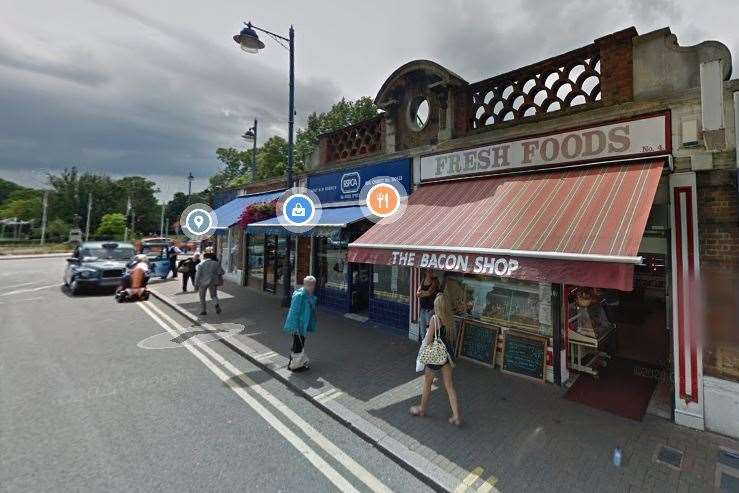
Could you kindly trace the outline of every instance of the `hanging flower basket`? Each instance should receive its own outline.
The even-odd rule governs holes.
[[[242,213],[239,219],[238,224],[241,228],[245,229],[249,224],[275,217],[276,213],[276,207],[274,202],[267,203],[255,203],[248,206],[245,209]]]

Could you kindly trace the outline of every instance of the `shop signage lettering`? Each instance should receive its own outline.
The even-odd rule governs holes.
[[[511,171],[518,169],[538,168],[624,157],[665,153],[669,152],[667,120],[665,115],[651,117],[588,128],[495,144],[430,156],[422,156],[421,161],[421,181],[434,180],[472,175]]]
[[[381,177],[392,177],[399,181],[407,190],[411,190],[411,159],[398,160],[347,169],[337,172],[308,175],[307,188],[314,192],[323,205],[338,203],[347,204],[357,202],[363,185]]]
[[[486,256],[474,256],[465,254],[394,251],[393,250],[390,265],[395,265],[471,273],[493,275],[501,277],[508,277],[515,271],[519,269],[519,263],[516,259],[504,257]]]

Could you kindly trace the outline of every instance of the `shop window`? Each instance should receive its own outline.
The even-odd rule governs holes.
[[[252,282],[253,286],[261,287],[264,276],[264,247],[265,237],[262,235],[249,235],[248,240],[247,256],[248,272],[248,282]]]
[[[317,243],[316,268],[317,274],[318,287],[323,288],[342,291],[348,291],[347,281],[348,266],[347,257],[347,245],[345,241],[341,241],[328,238],[321,238]]]
[[[375,265],[373,269],[373,298],[406,304],[409,302],[410,268],[395,266]]]
[[[493,277],[456,274],[447,274],[444,283],[444,292],[455,314],[459,316],[468,316],[493,324],[548,336],[552,336],[551,284]]]

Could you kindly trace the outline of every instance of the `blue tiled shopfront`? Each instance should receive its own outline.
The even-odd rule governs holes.
[[[408,325],[408,272],[394,271],[388,267],[386,273],[383,266],[347,262],[347,245],[374,224],[370,220],[364,219],[344,227],[333,237],[316,237],[313,244],[313,274],[318,280],[317,296],[321,305],[343,312],[349,312],[366,317],[373,322],[389,327],[405,335]],[[308,186],[318,197],[325,208],[323,221],[327,212],[336,207],[348,206],[359,209],[360,190],[368,182],[379,182],[382,177],[391,177],[401,183],[407,190],[411,190],[411,159],[403,159],[353,168],[343,169],[339,172],[315,174],[308,177]]]

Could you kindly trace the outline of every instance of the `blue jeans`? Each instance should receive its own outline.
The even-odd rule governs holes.
[[[430,321],[430,320],[433,315],[433,310],[429,309],[421,308],[419,312],[419,317],[418,321],[419,325],[419,340],[422,341],[425,337]]]

